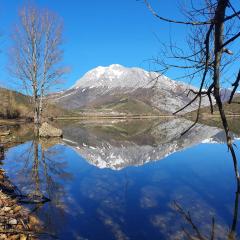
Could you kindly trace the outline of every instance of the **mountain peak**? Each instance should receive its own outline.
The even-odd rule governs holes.
[[[87,73],[98,72],[112,71],[113,70],[120,69],[124,70],[122,69],[126,69],[127,68],[119,64],[110,64],[112,65],[104,66],[98,66],[95,68],[94,68],[87,72]]]
[[[135,85],[141,81],[145,84],[149,81],[145,78],[145,72],[143,69],[137,68],[128,68],[123,66],[119,64],[112,64],[108,66],[99,66],[87,72],[83,77],[79,79],[73,87],[73,88],[77,88],[82,87],[82,88],[89,87],[93,88],[94,87],[106,87],[111,88],[118,87],[130,87],[133,85]]]
[[[111,64],[111,66],[110,64],[108,68],[123,68],[125,67],[119,64]]]
[[[99,66],[89,71],[87,74],[96,74],[97,76],[98,79],[101,75],[110,73],[114,75],[114,74],[118,75],[127,69],[127,68],[119,64],[112,64],[108,66]]]

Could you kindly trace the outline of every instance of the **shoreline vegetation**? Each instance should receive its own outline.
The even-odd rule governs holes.
[[[118,120],[144,119],[165,118],[185,118],[194,120],[194,116],[190,113],[186,113],[188,114],[182,115],[165,114],[157,115],[136,115],[132,114],[122,115],[96,115],[92,114],[88,115],[66,116],[62,116],[52,117],[46,118],[46,121],[63,120],[90,120],[95,119],[93,120],[111,119],[115,120],[120,119]],[[32,123],[32,121],[29,121],[29,118],[17,118],[13,119],[13,118],[9,119],[5,118],[0,118],[0,127],[9,126],[13,126],[19,124],[19,125],[27,123]],[[206,113],[202,113],[201,115],[200,113],[200,118],[204,120],[205,119],[220,118],[220,115],[217,113],[211,114]],[[240,117],[240,114],[226,114],[227,117],[236,118]]]

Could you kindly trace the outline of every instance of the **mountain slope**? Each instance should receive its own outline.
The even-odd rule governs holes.
[[[140,105],[147,109],[149,114],[160,113],[172,113],[185,105],[192,99],[193,95],[187,95],[189,88],[194,89],[194,87],[185,83],[174,81],[164,76],[154,72],[148,72],[139,68],[129,68],[116,64],[114,64],[107,67],[98,67],[88,72],[70,89],[50,96],[51,101],[60,106],[78,111],[83,109],[104,111],[104,109],[108,109],[109,112],[128,113],[133,113],[133,109],[127,105],[136,101],[137,106],[135,109],[139,109],[138,113],[142,113]],[[126,103],[120,108],[114,108],[118,104],[124,99],[129,99],[128,103]],[[191,111],[197,108],[197,102],[182,112]],[[207,99],[203,98],[203,104],[207,105]],[[111,106],[112,103],[113,108],[107,108],[105,106]]]
[[[28,96],[18,92],[3,88],[0,88],[0,118],[9,118],[7,119],[16,118],[29,118],[33,117],[33,107],[30,100],[30,96]],[[69,115],[70,113],[66,110],[59,107],[53,106],[55,105],[48,104],[44,112],[44,116],[54,116]]]
[[[240,98],[239,93],[236,93],[231,104],[228,103],[229,97],[227,98],[225,98],[225,102],[223,104],[224,110],[226,115],[231,116],[239,116],[240,114]],[[212,116],[210,106],[205,106],[207,107],[202,107],[200,111],[201,117],[207,117]],[[215,103],[215,105],[213,105],[213,116],[220,116],[219,113],[218,107]],[[195,117],[197,113],[197,111],[195,110],[187,114],[186,115],[186,116],[193,117]]]
[[[0,88],[0,117],[5,118],[12,118],[21,117],[26,116],[24,117],[30,116],[31,108],[30,102],[28,97],[22,94],[15,91],[9,90],[4,88]]]

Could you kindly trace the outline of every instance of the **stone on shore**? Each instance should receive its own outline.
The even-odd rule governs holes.
[[[7,136],[11,134],[11,131],[10,130],[6,130],[4,131],[0,130],[0,136]]]
[[[15,219],[10,219],[9,222],[10,225],[17,225],[17,220]]]
[[[42,137],[47,137],[45,138],[54,137],[62,137],[63,134],[61,129],[56,128],[46,122],[44,122],[41,126],[39,130],[39,136]]]
[[[7,177],[4,175],[4,171],[0,168],[0,173],[4,178],[0,182],[1,189],[0,194],[0,240],[24,240],[28,239],[33,240],[39,239],[36,237],[38,232],[42,232],[43,230],[42,226],[42,222],[25,207],[19,204],[17,194],[15,199],[14,195],[8,195],[8,191],[3,192],[3,189],[7,189],[11,184]],[[11,188],[14,188],[13,184]],[[27,233],[31,233],[31,235]]]

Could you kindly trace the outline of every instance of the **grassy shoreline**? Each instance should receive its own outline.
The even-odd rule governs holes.
[[[29,120],[27,119],[0,119],[0,127],[1,125],[6,126],[6,125],[8,126],[12,126],[20,124],[23,124],[29,122]]]
[[[167,118],[182,118],[182,117],[186,118],[190,120],[195,120],[195,115],[193,114],[177,115],[170,114],[158,115],[132,115],[128,114],[130,115],[88,115],[68,116],[63,116],[46,118],[45,120],[97,120],[101,120],[105,119],[114,120],[121,120],[144,119],[148,119]],[[30,119],[19,118],[21,119],[1,119],[0,117],[0,125],[4,126],[8,125],[9,126],[13,126],[19,124],[31,123],[32,122],[28,120]],[[220,118],[220,115],[217,113],[212,114],[204,113],[200,115],[200,119],[204,120],[207,119],[215,119]],[[236,118],[240,117],[240,114],[226,114],[226,117],[232,118]]]

